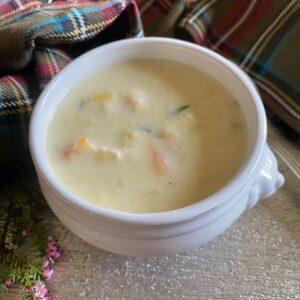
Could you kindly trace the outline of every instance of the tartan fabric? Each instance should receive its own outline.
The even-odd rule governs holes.
[[[34,101],[40,92],[55,75],[75,57],[96,46],[122,38],[143,36],[143,29],[147,35],[172,36],[191,41],[209,48],[225,56],[241,66],[253,79],[261,93],[264,103],[291,127],[300,132],[300,78],[298,52],[300,44],[300,0],[135,0],[89,0],[73,1],[61,0],[57,1],[27,0],[1,0],[0,6],[0,165],[14,159],[21,158],[27,148],[27,135],[29,119]]]
[[[63,51],[59,49],[51,48],[37,48],[34,52],[33,58],[35,62],[35,73],[38,79],[41,89],[43,89],[55,75],[59,73],[68,63],[72,61],[72,58],[68,54]]]
[[[115,39],[139,36],[143,35],[142,28],[136,3],[130,0],[92,1],[87,0],[75,1],[55,1],[25,0],[1,0],[0,5],[0,139],[1,144],[0,151],[0,165],[10,161],[22,158],[28,148],[28,127],[30,114],[35,100],[39,93],[58,72],[75,57],[92,48]],[[111,28],[114,23],[114,32]]]
[[[299,133],[300,131],[300,63],[298,52],[300,48],[300,0],[225,0],[201,0],[194,4],[190,8],[178,22],[176,28],[176,34],[178,38],[186,39],[209,48],[234,61],[252,78],[258,88],[267,107],[275,113]]]

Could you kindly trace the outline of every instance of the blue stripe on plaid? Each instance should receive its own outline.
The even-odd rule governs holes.
[[[261,70],[260,75],[264,76],[268,71],[274,74],[279,77],[284,81],[286,82],[292,87],[300,94],[300,86],[285,75],[281,73],[278,69],[272,68],[273,69],[270,68],[273,61],[282,50],[293,34],[297,31],[299,31],[300,26],[299,22],[298,26],[294,26],[291,31],[290,31],[284,36],[280,42],[276,47],[270,54],[268,61],[268,63],[263,64],[262,62],[258,62],[263,65],[262,66]]]
[[[70,24],[70,15],[77,16],[72,12],[68,12],[63,15],[59,17],[55,17],[47,19],[35,24],[28,28],[28,32],[35,30],[46,25],[54,25],[54,27],[59,26],[61,32],[65,32],[65,28],[63,27],[63,23],[65,22],[69,22]],[[92,13],[99,12],[99,8],[95,7],[92,7],[88,8],[83,8],[79,10],[83,13],[91,14],[89,13]]]
[[[69,12],[64,15],[59,17],[55,17],[44,20],[29,27],[27,31],[30,32],[40,28],[46,25],[54,25],[54,28],[59,28],[60,33],[65,33],[64,22],[69,22],[67,23],[71,24],[70,17],[70,15],[75,17],[76,19],[76,14],[73,12]],[[98,7],[87,7],[78,9],[82,14],[87,14],[98,13],[102,11],[102,7],[100,10]]]
[[[64,28],[61,22],[55,22],[54,27],[55,30],[59,33],[64,33]]]
[[[42,21],[33,25],[27,29],[27,32],[31,32],[36,30],[46,25],[54,25],[54,26],[59,23],[61,24],[65,21],[69,21],[69,19],[68,15],[63,15],[65,16],[59,17],[60,18],[55,17],[48,19]]]

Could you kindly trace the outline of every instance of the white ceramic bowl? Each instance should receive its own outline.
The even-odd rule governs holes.
[[[30,132],[30,149],[42,191],[49,205],[60,220],[75,234],[85,241],[98,247],[117,253],[127,255],[161,255],[179,252],[198,246],[214,238],[228,228],[246,209],[255,205],[258,200],[272,195],[284,182],[283,176],[278,172],[276,159],[266,143],[266,115],[259,94],[249,77],[238,67],[224,58],[211,51],[193,44],[173,39],[155,38],[143,38],[141,39],[130,39],[112,43],[95,49],[83,55],[72,62],[57,75],[42,93],[37,102],[31,119]],[[246,160],[238,173],[227,185],[211,196],[190,206],[166,212],[147,214],[137,214],[114,211],[93,205],[75,196],[58,181],[52,171],[46,153],[47,128],[58,105],[68,91],[75,85],[79,84],[83,79],[102,68],[114,63],[135,58],[157,58],[174,60],[191,65],[209,74],[224,84],[238,100],[245,114],[249,133],[249,147]]]

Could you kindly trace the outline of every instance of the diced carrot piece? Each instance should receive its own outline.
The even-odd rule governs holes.
[[[73,156],[79,152],[77,145],[76,147],[76,142],[73,142],[72,144],[65,149],[64,153],[64,157],[68,159],[69,159]]]
[[[129,99],[125,98],[124,101],[126,108],[127,108],[131,111],[135,111],[136,107],[134,103],[134,102]]]
[[[65,159],[69,159],[75,155],[80,153],[81,152],[85,151],[92,150],[93,152],[99,159],[104,160],[119,160],[121,157],[121,152],[117,150],[104,148],[106,147],[97,149],[90,143],[88,138],[84,137],[83,137],[76,140],[69,146],[65,149],[64,154]]]
[[[142,90],[136,89],[132,89],[123,94],[123,97],[125,105],[130,111],[135,111],[143,106],[144,106],[144,94]]]
[[[88,139],[89,138],[84,137],[74,141],[72,144],[65,149],[64,154],[65,158],[69,159],[70,158],[76,154],[77,154],[84,148],[93,150],[93,148]]]
[[[152,145],[150,147],[150,153],[152,157],[155,169],[156,169],[159,174],[165,173],[168,169],[168,164],[166,159],[163,155],[157,148]]]

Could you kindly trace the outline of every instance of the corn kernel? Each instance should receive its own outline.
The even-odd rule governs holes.
[[[83,147],[89,149],[93,149],[93,148],[90,142],[89,143],[89,139],[85,137],[80,138],[77,142],[77,144],[81,147]]]
[[[102,148],[97,151],[97,157],[102,160],[115,160],[119,159],[121,155],[119,151],[114,150],[104,149]]]
[[[111,100],[113,97],[113,93],[110,91],[105,91],[107,92],[97,93],[93,95],[93,100],[96,101],[104,101]]]
[[[133,131],[129,131],[125,133],[125,137],[130,140],[135,140],[137,137],[137,133]]]

